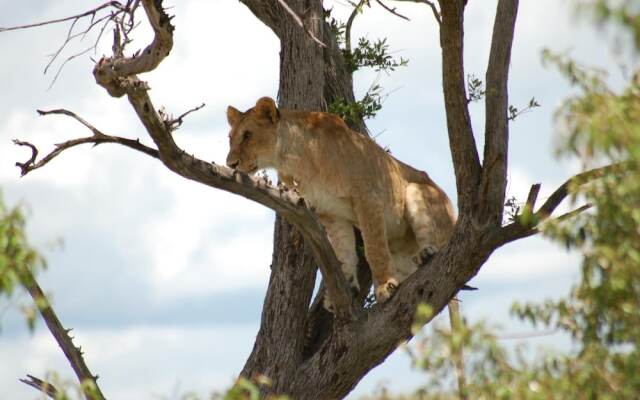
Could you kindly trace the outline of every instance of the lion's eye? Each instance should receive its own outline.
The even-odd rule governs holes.
[[[244,131],[243,135],[242,140],[243,143],[247,141],[251,138],[251,134],[253,134],[249,131]]]

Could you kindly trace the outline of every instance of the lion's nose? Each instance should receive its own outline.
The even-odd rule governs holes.
[[[228,158],[226,162],[227,166],[233,169],[234,169],[238,166],[239,162],[239,160],[235,159],[230,159]]]

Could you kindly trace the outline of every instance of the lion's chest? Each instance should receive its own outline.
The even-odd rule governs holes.
[[[329,215],[351,221],[355,221],[355,215],[350,198],[341,195],[335,191],[329,190],[322,185],[306,184],[308,185],[301,185],[300,191],[307,205],[315,209],[316,213]]]

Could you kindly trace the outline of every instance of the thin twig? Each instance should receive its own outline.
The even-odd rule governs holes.
[[[55,386],[48,382],[42,380],[27,373],[27,378],[19,379],[19,381],[38,390],[53,399],[58,398],[59,391]]]
[[[26,29],[64,22],[73,20],[77,20],[87,16],[94,15],[99,11],[105,8],[110,7],[114,7],[118,9],[122,9],[120,2],[116,1],[110,1],[99,6],[91,10],[75,15],[63,18],[25,25],[4,28],[0,26],[0,32],[17,30]]]
[[[40,168],[67,149],[82,144],[91,143],[95,145],[106,143],[116,143],[139,151],[155,158],[160,158],[157,150],[142,144],[138,139],[130,139],[122,137],[109,135],[105,134],[83,119],[74,113],[64,109],[57,109],[46,111],[38,110],[39,115],[60,114],[70,116],[92,131],[93,135],[86,137],[69,140],[61,143],[55,144],[56,148],[51,152],[36,162],[38,152],[37,148],[33,144],[15,139],[14,144],[29,147],[32,152],[30,159],[23,163],[17,161],[16,164],[21,170],[21,177],[34,170]]]
[[[441,15],[433,1],[425,0],[393,0],[396,1],[407,2],[420,3],[425,4],[429,6],[438,24],[441,25],[442,23]]]
[[[201,109],[205,106],[205,103],[202,103],[202,104],[191,109],[185,112],[178,117],[170,120],[168,122],[170,130],[174,130],[181,126],[185,117],[191,113],[197,111]]]
[[[407,17],[398,13],[396,10],[398,9],[395,7],[392,8],[383,3],[381,0],[376,0],[377,3],[389,12],[399,17],[408,21],[410,21],[411,20]]]

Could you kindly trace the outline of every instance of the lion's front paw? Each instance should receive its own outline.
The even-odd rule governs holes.
[[[421,250],[418,254],[418,255],[413,258],[413,260],[419,267],[422,266],[426,265],[437,252],[437,248],[432,245],[428,245],[422,249]]]
[[[391,278],[386,282],[377,286],[375,290],[376,299],[378,303],[383,303],[387,301],[395,292],[398,286],[397,279]]]

